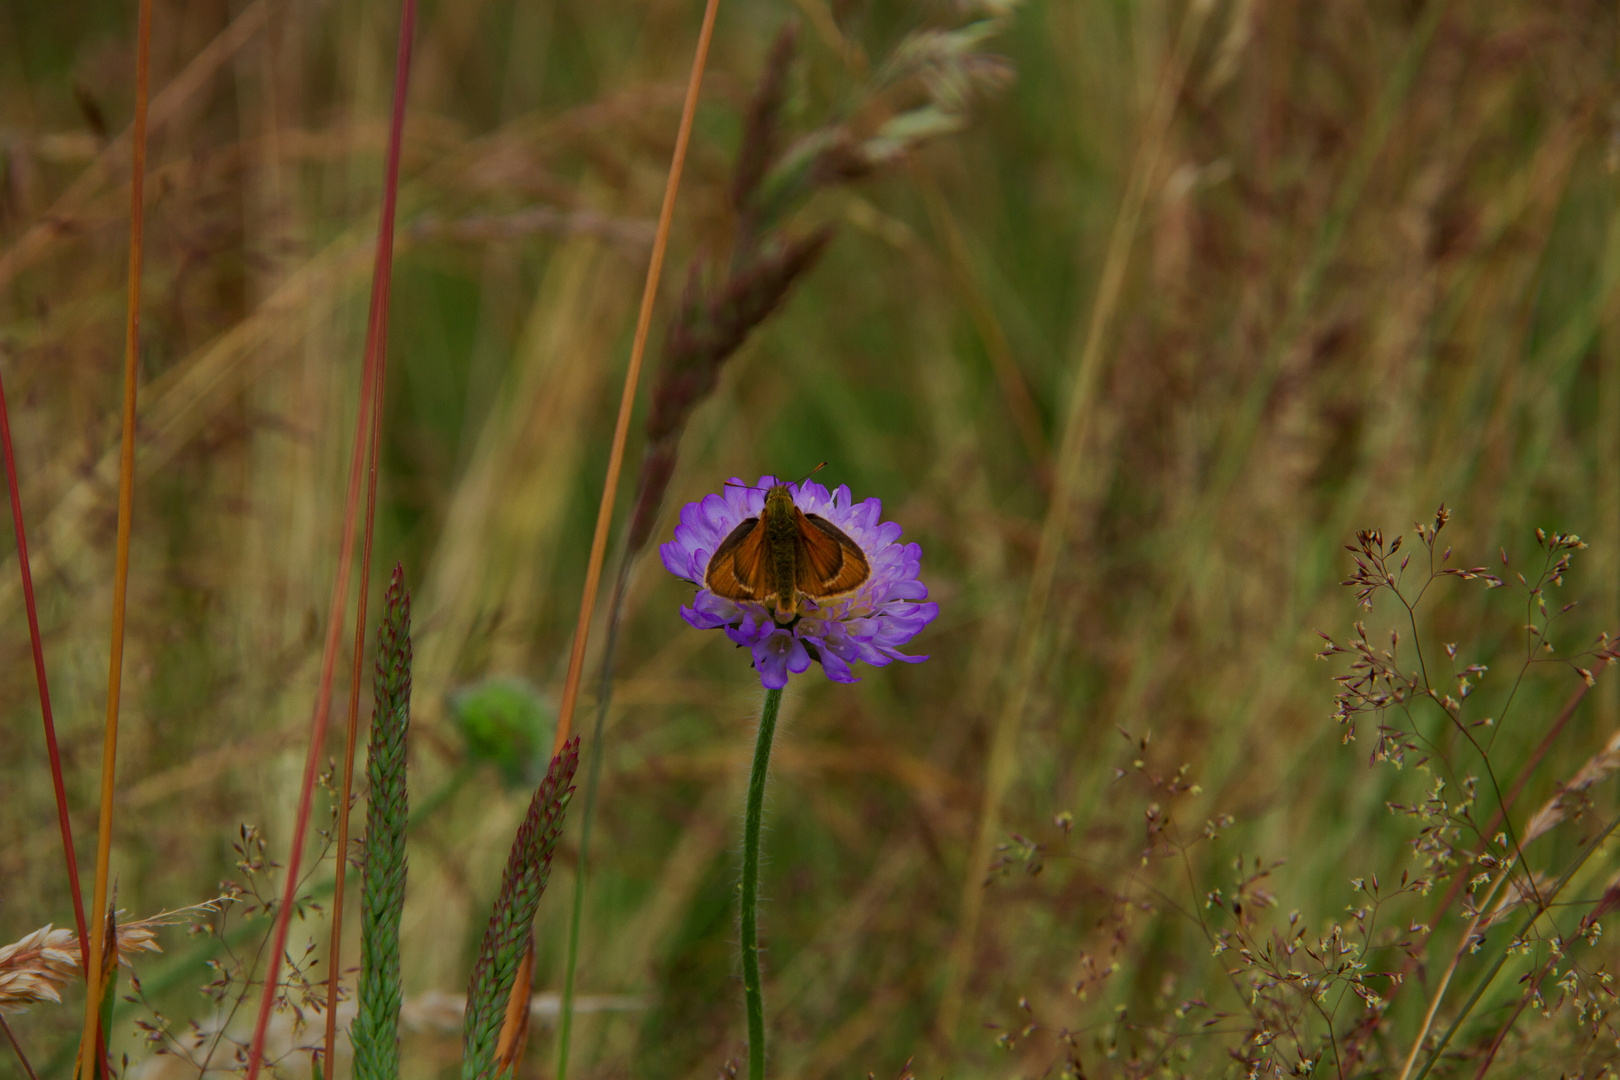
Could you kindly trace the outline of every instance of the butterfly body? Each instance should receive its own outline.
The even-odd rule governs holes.
[[[764,603],[779,623],[789,622],[800,613],[802,596],[821,601],[851,594],[870,577],[870,565],[858,543],[825,518],[799,510],[786,484],[770,487],[760,516],[745,519],[724,539],[710,559],[705,575],[705,586],[728,600]]]

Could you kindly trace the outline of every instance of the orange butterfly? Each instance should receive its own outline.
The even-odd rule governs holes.
[[[779,623],[789,621],[800,613],[800,596],[817,600],[835,599],[852,593],[870,577],[870,565],[860,546],[846,533],[822,517],[800,511],[785,483],[769,488],[762,513],[741,522],[716,549],[705,572],[705,586],[717,595],[735,601],[766,603]]]

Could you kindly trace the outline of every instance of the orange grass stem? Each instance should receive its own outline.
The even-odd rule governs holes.
[[[707,0],[675,142],[623,388],[590,554],[554,741],[553,755],[560,754],[570,738],[590,629],[633,406],[676,199],[718,8],[718,0]],[[570,1048],[579,923],[585,866],[583,845],[576,872],[576,896],[566,960],[558,1040],[557,1080],[566,1080]],[[592,746],[593,770],[600,767],[600,747]],[[585,828],[589,828],[590,815],[587,811]],[[595,782],[588,789],[594,798]]]
[[[298,810],[285,870],[286,881],[274,931],[259,1009],[248,1057],[248,1080],[255,1080],[260,1071],[269,1019],[274,1008],[279,975],[295,899],[314,786],[329,721],[331,695],[352,566],[362,467],[369,446],[371,466],[359,607],[361,624],[357,633],[356,656],[363,647],[367,577],[370,561],[382,385],[404,112],[416,13],[416,0],[404,0],[400,25],[392,121],[387,156],[361,383],[341,537],[338,571],[333,587],[327,633]],[[341,929],[342,890],[347,862],[347,802],[351,784],[359,675],[357,670],[351,692],[351,709],[339,823],[333,939],[330,964],[326,1072],[331,1075],[335,1033],[335,990],[340,966],[336,941]]]
[[[349,817],[356,750],[360,691],[363,675],[369,581],[372,561],[386,372],[387,318],[390,297],[393,227],[410,60],[411,32],[414,21],[414,0],[407,0],[407,11],[403,13],[396,63],[396,76],[385,175],[385,193],[371,301],[364,363],[374,374],[367,471],[367,492],[352,660],[351,682],[345,736],[345,749],[337,827],[337,860],[328,963],[327,1012],[325,1036],[326,1075],[333,1076],[336,1046],[336,1019],[349,837]]]
[[[20,572],[45,739],[80,949],[81,970],[88,971],[88,937],[74,842],[53,718],[34,594],[7,406],[2,385],[0,385],[0,450],[3,454],[14,524]]]
[[[89,952],[84,965],[87,987],[84,1028],[79,1051],[79,1076],[84,1076],[87,1061],[90,1077],[100,1076],[104,1065],[103,1036],[99,1026],[102,997],[101,981],[106,921],[102,916],[107,904],[114,788],[133,501],[140,293],[143,244],[143,197],[146,150],[152,0],[141,0],[138,17],[135,106],[132,135],[130,244],[117,531],[107,697],[100,794],[96,872]]]
[[[707,0],[686,94],[643,293],[597,517],[576,630],[565,681],[554,745],[554,755],[560,753],[571,735],[571,727],[578,696],[588,635],[605,555],[606,544],[653,307],[662,268],[675,203],[718,6],[718,0]]]

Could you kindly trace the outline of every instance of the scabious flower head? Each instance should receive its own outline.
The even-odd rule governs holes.
[[[802,614],[789,625],[777,625],[762,603],[731,601],[703,587],[709,562],[720,543],[745,519],[761,515],[768,489],[780,481],[764,475],[753,488],[734,478],[721,492],[683,506],[673,540],[660,546],[661,559],[669,572],[700,587],[691,605],[681,607],[681,616],[698,629],[722,629],[736,644],[749,648],[763,685],[776,690],[786,685],[789,673],[802,673],[818,661],[828,678],[840,682],[858,681],[851,668],[856,661],[882,667],[896,660],[917,663],[928,658],[898,651],[938,614],[938,604],[926,601],[927,589],[919,579],[921,548],[915,543],[900,544],[901,527],[881,520],[881,503],[876,497],[854,504],[847,485],[830,492],[817,483],[787,484],[796,505],[805,513],[819,515],[843,531],[861,547],[870,565],[870,576],[851,595],[819,602],[801,597]]]

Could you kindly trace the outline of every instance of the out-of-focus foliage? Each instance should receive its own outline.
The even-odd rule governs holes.
[[[1557,646],[1572,653],[1620,622],[1620,203],[1616,10],[1593,0],[1477,4],[1346,0],[1030,0],[989,43],[1013,79],[956,115],[927,111],[929,42],[980,17],[953,4],[724,2],[676,220],[669,266],[730,248],[732,172],[747,99],[784,18],[802,22],[783,114],[795,133],[843,123],[853,146],[955,127],[870,183],[817,192],[787,225],[839,234],[779,313],[740,350],[684,431],[664,513],[732,476],[808,472],[877,496],[924,550],[923,575],[943,615],[914,645],[933,661],[789,688],[768,802],[766,987],[776,1076],[1001,1075],[1244,1074],[1254,986],[1222,941],[1346,942],[1371,894],[1423,869],[1414,836],[1497,808],[1485,764],[1462,734],[1420,716],[1430,764],[1368,769],[1372,730],[1345,746],[1317,636],[1415,639],[1399,605],[1357,611],[1344,546],[1363,528],[1394,536],[1448,504],[1458,566],[1537,566],[1536,526],[1587,542],[1556,592]],[[434,995],[461,992],[528,794],[470,751],[450,695],[489,678],[525,678],[545,697],[560,688],[625,357],[700,12],[691,4],[467,1],[424,12],[407,128],[376,566],[404,562],[416,626],[410,786],[417,808],[401,942],[407,1076],[453,1075],[461,1043]],[[239,822],[284,852],[313,695],[354,409],[397,10],[355,0],[156,3],[141,432],[114,865],[121,906],[149,912],[206,899],[240,870]],[[91,836],[110,606],[132,28],[127,4],[0,6],[0,345],[75,823]],[[685,630],[674,610],[689,594],[645,558],[628,585],[582,944],[576,1076],[711,1077],[743,1049],[734,923],[739,807],[758,688],[726,640]],[[1515,687],[1530,612],[1510,573],[1504,591],[1441,578],[1420,606],[1416,640],[1491,670],[1467,676],[1501,790],[1535,759],[1509,822],[1520,827],[1620,729],[1620,680],[1605,671],[1538,760],[1539,745],[1582,678],[1567,666],[1536,664]],[[0,942],[70,921],[13,558],[0,572]],[[1615,1051],[1556,974],[1496,1048],[1497,1069],[1597,1073]],[[1427,957],[1358,1044],[1394,1076],[1466,924],[1463,896],[1437,923]],[[139,969],[146,997],[171,1018],[209,1019],[200,957],[218,942],[174,943]],[[1555,880],[1614,811],[1608,785],[1566,796],[1528,865]],[[1515,1007],[1533,955],[1499,977],[1439,1071],[1472,1076]],[[537,989],[558,986],[577,834],[566,829],[538,918]],[[1030,576],[1043,531],[1061,540],[1024,685],[1014,685]],[[32,1008],[18,1033],[40,1063],[76,1028],[72,989],[62,1007]],[[974,854],[997,740],[1015,752],[993,823],[989,880]],[[1523,907],[1458,967],[1437,1024],[1448,1025]],[[1335,1068],[1316,1027],[1276,1039],[1269,1062]],[[1369,932],[1426,922],[1440,894],[1400,893]],[[1321,1005],[1345,1046],[1368,1003],[1338,983]],[[898,50],[923,64],[892,98],[868,94]],[[1573,895],[1592,909],[1616,863],[1604,847]],[[1614,965],[1602,938],[1580,946],[1582,970]],[[290,940],[321,939],[325,918],[311,907]],[[550,1060],[542,1008],[529,1066]],[[660,327],[683,283],[666,272]],[[1400,969],[1394,942],[1371,966]]]
[[[514,786],[539,779],[543,775],[556,724],[555,709],[524,679],[512,677],[495,677],[454,692],[449,696],[449,706],[461,733],[467,753],[472,760],[494,764],[504,780]]]

